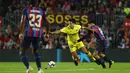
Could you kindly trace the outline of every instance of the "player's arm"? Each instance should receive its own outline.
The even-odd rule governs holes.
[[[47,16],[46,15],[45,19],[48,23],[47,28],[47,32],[48,34],[51,27],[51,22]]]
[[[26,16],[24,15],[22,15],[21,20],[20,26],[20,30],[19,39],[21,39],[21,41],[24,37],[23,33],[24,35],[25,23]]]
[[[20,29],[18,30],[20,30],[19,39],[23,39],[24,37],[23,33],[24,35],[25,25],[26,16],[25,13],[25,9],[24,12],[22,16],[21,17]]]
[[[93,34],[94,32],[95,31],[87,27],[83,27],[83,25],[80,30],[81,32],[82,29],[86,29],[87,30],[92,31]],[[85,39],[87,39],[85,38],[89,36],[87,35],[84,36],[78,40],[78,42],[83,41]]]
[[[82,29],[84,29],[92,31],[94,34],[94,32],[95,31],[90,28],[86,27],[82,27]]]
[[[54,32],[48,32],[51,34],[56,34],[63,33],[67,33],[67,28],[65,27],[61,29]]]
[[[49,31],[50,34],[55,35],[61,33],[60,30],[56,30],[58,31],[50,32]]]
[[[24,15],[23,14],[21,18],[20,29],[20,34],[23,34],[24,32],[25,26],[25,22],[26,16]]]

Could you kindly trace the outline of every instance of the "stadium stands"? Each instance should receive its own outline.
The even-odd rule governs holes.
[[[127,15],[126,14],[124,11],[124,8],[126,8],[130,6],[130,4],[128,4],[130,0],[39,0],[40,4],[38,5],[41,6],[43,9],[47,10],[48,14],[52,13],[53,14],[59,13],[66,14],[81,14],[83,13],[89,16],[88,20],[95,20],[95,24],[101,26],[103,30],[104,30],[110,47],[115,47],[122,48],[122,46],[121,45],[130,43],[128,37],[130,35],[123,29],[121,29],[124,21]],[[5,30],[1,30],[0,35],[0,45],[1,49],[18,48],[19,44],[19,39],[14,37],[18,37],[18,29],[20,22],[22,12],[25,7],[28,7],[29,3],[27,0],[13,0],[12,4],[8,5],[8,12],[5,13],[5,16],[3,16],[3,20],[2,22],[3,26],[1,28]],[[55,38],[49,37],[46,44],[43,44],[42,48],[55,48],[59,47],[64,49],[69,46],[65,43],[64,35],[59,35]],[[57,26],[52,26],[52,30],[55,30],[63,27],[63,26],[55,24],[53,24]],[[0,10],[0,16],[2,13],[4,7],[6,7],[0,4],[1,5]],[[120,37],[116,35],[121,35],[121,39]],[[127,46],[123,48],[130,48]],[[126,35],[124,34],[128,34],[129,35]],[[60,36],[60,38],[57,37]],[[45,36],[44,39],[46,39]],[[123,37],[126,36],[125,38]],[[119,39],[116,38],[118,37]],[[58,45],[56,46],[53,45]],[[118,44],[117,42],[118,40]],[[43,35],[44,37],[44,34]],[[52,44],[53,43],[55,44]]]

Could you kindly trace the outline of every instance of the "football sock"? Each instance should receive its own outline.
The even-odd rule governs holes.
[[[97,60],[92,56],[91,52],[88,52],[87,54],[90,59],[91,57],[92,62],[93,61]]]
[[[101,64],[105,63],[104,62],[104,60],[102,59],[98,59]]]
[[[105,63],[103,59],[99,59],[99,61],[104,69],[105,67],[106,69],[106,67]]]
[[[101,64],[99,60],[95,60],[95,62],[98,66],[99,65]]]
[[[22,52],[20,55],[21,57],[21,61],[23,62],[27,69],[29,68],[29,64],[27,59],[27,55],[26,57],[25,53]]]
[[[111,59],[110,61],[105,55],[103,58],[103,59],[108,62],[111,63]]]
[[[40,55],[36,52],[35,51],[34,55],[36,63],[38,70],[42,69],[41,68],[41,60]]]

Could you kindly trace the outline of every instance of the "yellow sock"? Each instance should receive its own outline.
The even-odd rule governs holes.
[[[88,55],[93,61],[97,60],[92,56],[91,52],[88,52],[87,56]]]
[[[75,59],[72,55],[72,59],[75,60]]]

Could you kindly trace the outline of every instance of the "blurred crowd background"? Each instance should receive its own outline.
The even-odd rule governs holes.
[[[121,49],[129,49],[130,47],[130,33],[129,29],[124,29],[124,20],[128,18],[129,18],[129,13],[124,12],[124,8],[129,8],[130,6],[130,0],[39,0],[39,6],[43,8],[46,12],[48,14],[55,14],[59,13],[66,14],[85,14],[90,16],[89,20],[94,20],[96,25],[100,26],[104,32],[108,43],[108,47],[114,49],[118,48]],[[0,25],[0,49],[8,49],[19,48],[19,44],[20,42],[18,38],[19,32],[19,26],[23,9],[29,6],[29,0],[0,0],[0,18],[2,18],[2,22]],[[41,42],[41,48],[44,49],[51,49],[55,48],[66,49],[68,48],[64,34],[58,35],[46,36],[46,32],[44,28]],[[50,29],[54,31],[64,27],[64,24],[60,25],[56,24],[53,24]],[[83,35],[84,33],[84,31],[83,31],[79,34]],[[46,25],[46,23],[44,23],[42,24]]]

